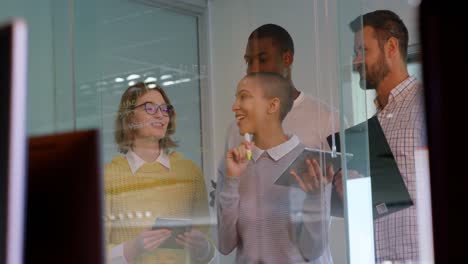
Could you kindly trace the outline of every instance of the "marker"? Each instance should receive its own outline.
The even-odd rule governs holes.
[[[245,133],[244,135],[244,139],[248,142],[251,142],[251,137],[249,133]],[[245,150],[247,151],[247,159],[250,160],[251,160],[252,155],[252,151],[249,149]]]

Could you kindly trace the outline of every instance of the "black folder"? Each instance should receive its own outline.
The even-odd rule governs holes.
[[[406,208],[413,205],[413,202],[408,191],[389,145],[378,120],[376,115],[367,121],[345,130],[346,146],[346,151],[353,154],[353,159],[348,162],[348,170],[355,170],[364,175],[370,175],[372,192],[373,218],[375,219]],[[342,203],[335,191],[332,196],[332,216],[343,216]],[[339,133],[335,133],[336,150],[340,152],[340,140]],[[332,135],[327,137],[329,145],[332,145]],[[368,131],[368,143],[364,140],[366,135],[366,131]],[[365,155],[368,149],[369,156]],[[370,166],[366,166],[369,162]]]

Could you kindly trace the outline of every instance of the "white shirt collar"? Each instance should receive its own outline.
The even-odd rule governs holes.
[[[289,139],[285,142],[281,144],[267,150],[266,151],[271,158],[276,161],[277,161],[297,146],[300,142],[297,136],[295,135],[288,135]],[[254,161],[258,161],[257,160],[265,151],[255,146],[252,153],[252,157]]]
[[[132,150],[128,150],[128,151],[125,155],[126,158],[129,164],[132,174],[136,174],[134,173],[147,162],[145,161],[141,158],[134,152]],[[169,156],[163,151],[161,151],[159,156],[154,163],[159,163],[168,169],[170,169],[170,163]]]
[[[304,93],[304,92],[299,91],[300,93],[298,97],[294,100],[292,108],[296,107],[303,101],[304,101],[305,96]]]

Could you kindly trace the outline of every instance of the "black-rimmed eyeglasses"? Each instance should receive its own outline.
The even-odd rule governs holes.
[[[170,104],[160,104],[160,105],[150,102],[145,102],[141,104],[133,107],[133,109],[135,109],[139,107],[144,106],[146,113],[153,115],[159,110],[162,115],[164,116],[168,116],[173,113],[174,107]]]

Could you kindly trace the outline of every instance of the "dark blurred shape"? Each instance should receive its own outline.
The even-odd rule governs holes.
[[[0,263],[11,264],[22,263],[24,232],[23,233],[26,190],[26,145],[27,141],[26,128],[27,66],[28,28],[24,19],[14,18],[0,23],[0,121],[2,125],[0,129]]]
[[[212,207],[214,207],[215,203],[215,196],[217,183],[212,180],[211,181],[211,185],[213,189],[213,190],[209,192],[210,199],[209,204]]]
[[[420,11],[420,19],[419,23],[421,35],[423,67],[423,75],[425,94],[426,112],[431,180],[431,189],[435,263],[448,263],[448,247],[449,243],[448,236],[448,180],[466,174],[464,169],[458,173],[451,172],[450,168],[460,168],[460,164],[466,161],[466,155],[456,155],[457,149],[464,150],[460,143],[466,138],[466,134],[462,128],[461,141],[454,141],[454,136],[459,133],[465,119],[463,114],[466,113],[466,106],[459,101],[467,98],[460,95],[460,89],[466,89],[466,74],[468,69],[466,65],[468,57],[466,42],[467,36],[466,23],[466,11],[458,6],[456,2],[450,2],[426,0],[421,2]],[[460,163],[456,162],[457,156],[465,160]],[[464,250],[453,250],[462,256]],[[459,187],[465,189],[465,185],[463,184]],[[466,225],[461,222],[459,226]]]
[[[402,176],[387,140],[376,115],[366,121],[345,130],[345,137],[346,151],[354,155],[348,163],[348,169],[357,171],[360,175],[370,175],[371,179],[373,218],[376,219],[404,209],[414,204]],[[342,201],[338,197],[338,193],[332,192],[332,208],[331,214],[334,216],[343,217]],[[335,137],[337,152],[341,151],[340,135],[336,132]],[[327,137],[328,144],[332,147],[332,135]],[[364,140],[368,136],[368,141]]]
[[[24,258],[25,263],[83,263],[92,264],[104,263],[104,252],[102,226],[102,188],[99,165],[98,131],[85,131],[37,137],[31,138],[29,142],[29,168],[27,208],[26,243]]]

